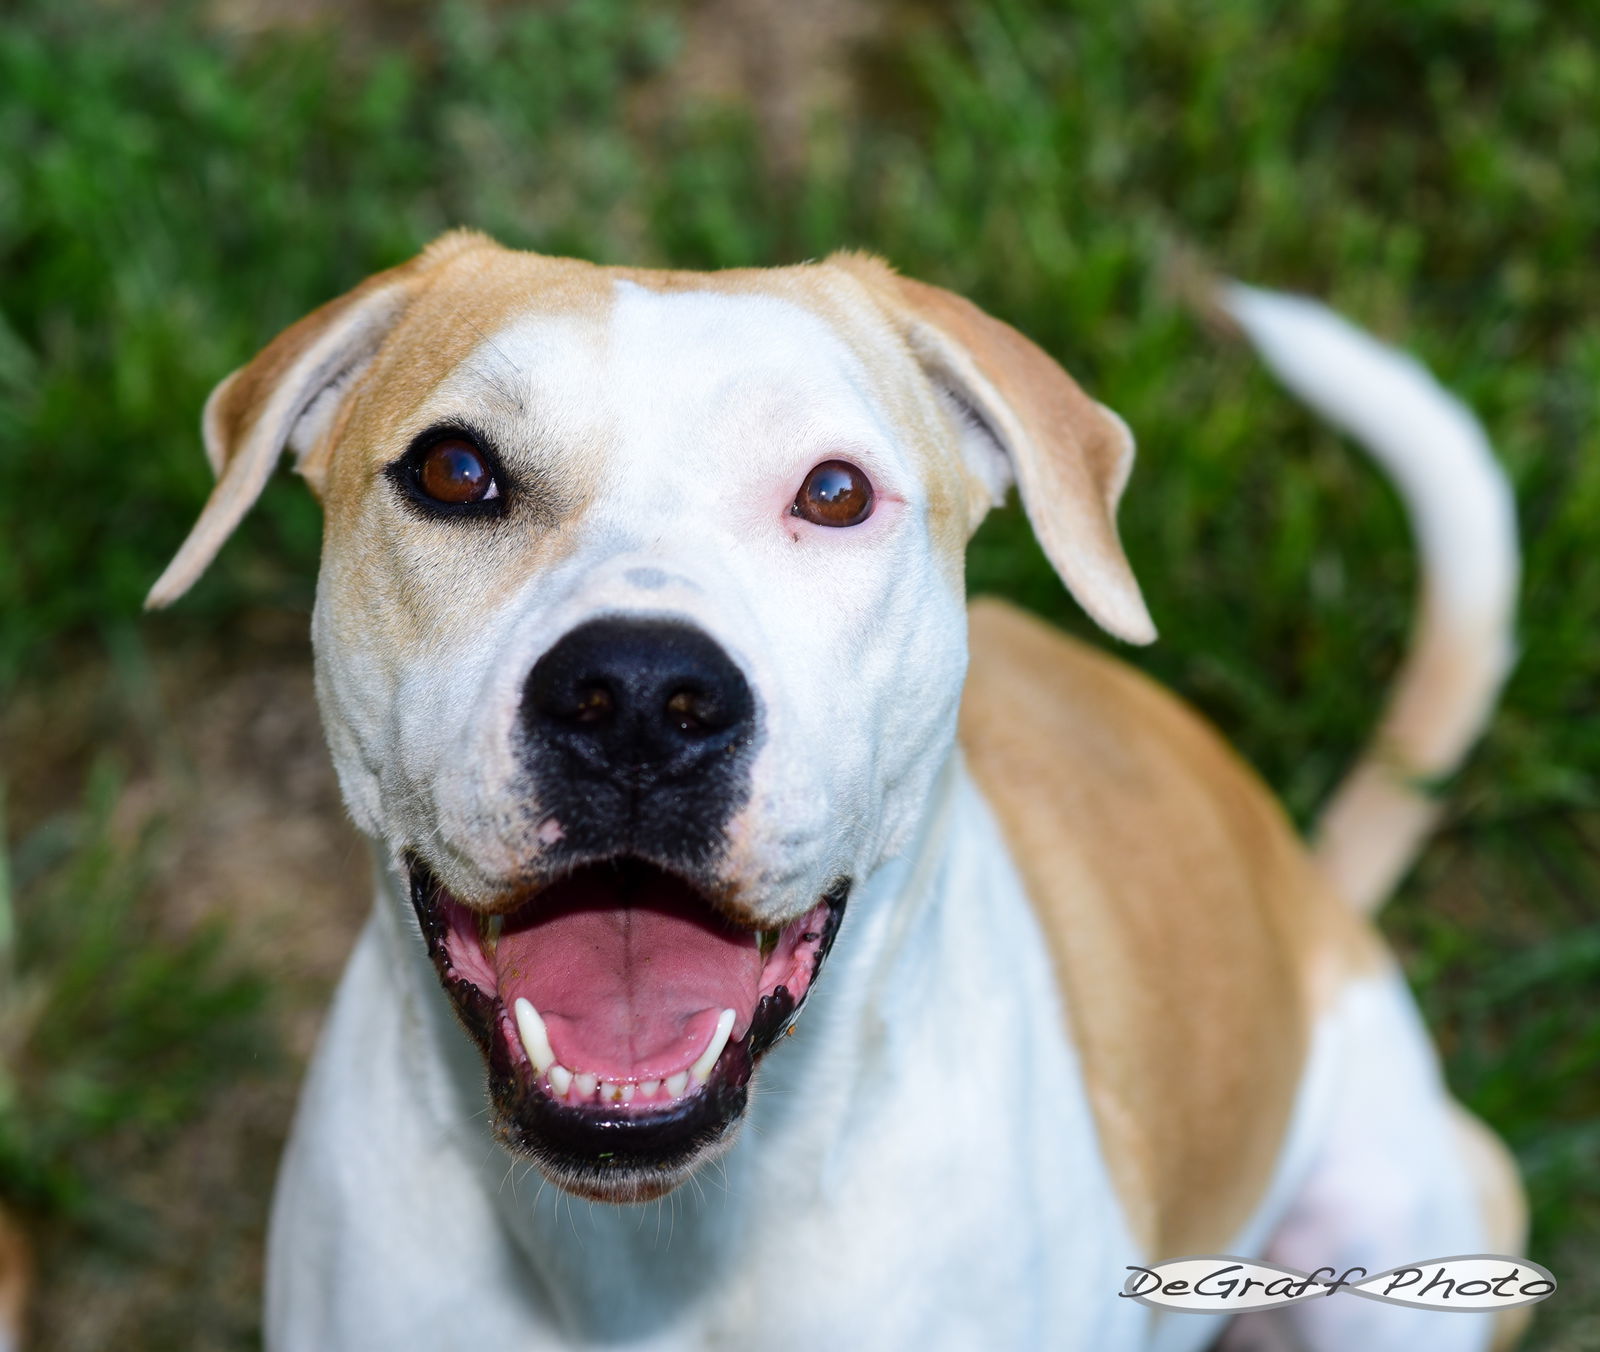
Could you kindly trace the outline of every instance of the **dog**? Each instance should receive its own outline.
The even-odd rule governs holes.
[[[960,298],[855,253],[794,267],[702,273],[607,267],[509,250],[457,231],[294,324],[209,397],[202,430],[217,482],[196,526],[148,598],[163,607],[196,580],[288,451],[325,510],[325,538],[312,625],[318,698],[345,802],[376,850],[376,896],[311,1065],[277,1184],[269,1236],[265,1341],[276,1350],[554,1347],[1191,1350],[1207,1346],[1472,1352],[1510,1345],[1519,1316],[1443,1314],[1341,1297],[1238,1318],[1160,1313],[1121,1295],[1129,1267],[1176,1255],[1235,1253],[1312,1272],[1519,1248],[1524,1213],[1516,1172],[1496,1138],[1452,1101],[1398,967],[1367,920],[1424,838],[1433,808],[1417,784],[1452,770],[1485,722],[1508,664],[1518,548],[1507,490],[1474,420],[1419,367],[1309,301],[1219,284],[1215,302],[1295,391],[1370,447],[1405,497],[1422,546],[1422,620],[1374,745],[1332,802],[1315,850],[1303,845],[1266,789],[1197,715],[1124,663],[995,601],[966,604],[965,542],[1015,484],[1039,543],[1079,605],[1115,639],[1142,645],[1156,634],[1114,523],[1135,451],[1128,428],[1021,334]]]

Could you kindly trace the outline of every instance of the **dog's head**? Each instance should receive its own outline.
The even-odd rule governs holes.
[[[325,506],[326,528],[314,623],[319,698],[344,795],[359,826],[384,842],[404,877],[443,989],[486,1056],[497,1134],[574,1192],[618,1201],[660,1196],[731,1137],[757,1060],[793,1022],[829,953],[854,885],[906,845],[952,740],[966,657],[962,554],[973,529],[1014,480],[1045,550],[1081,604],[1114,635],[1143,642],[1154,632],[1117,539],[1113,513],[1133,459],[1127,430],[1030,342],[962,300],[857,255],[786,269],[701,274],[614,269],[504,250],[481,236],[458,232],[298,322],[211,395],[203,431],[218,483],[193,533],[150,596],[165,605],[190,585],[255,498],[287,447]]]

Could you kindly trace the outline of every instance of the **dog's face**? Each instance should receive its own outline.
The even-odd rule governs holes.
[[[319,695],[340,780],[356,821],[391,851],[446,995],[486,1056],[496,1134],[574,1192],[614,1201],[657,1197],[732,1138],[758,1060],[794,1021],[829,953],[854,886],[907,844],[952,741],[965,658],[963,550],[972,529],[1014,478],[1056,566],[1096,618],[1128,639],[1148,638],[1148,623],[1111,518],[1132,454],[1124,430],[1028,342],[964,303],[859,257],[772,271],[696,275],[617,270],[501,250],[480,237],[457,234],[299,323],[212,395],[205,433],[221,481],[192,538],[151,596],[169,601],[203,568],[288,445],[326,505],[326,534],[314,625]]]

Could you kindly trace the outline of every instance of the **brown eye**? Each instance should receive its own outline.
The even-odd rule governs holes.
[[[794,501],[791,513],[815,524],[832,527],[846,527],[858,524],[870,515],[874,502],[873,488],[865,473],[856,466],[841,460],[829,460],[818,465],[809,472]]]
[[[484,501],[498,497],[499,489],[487,460],[481,451],[469,441],[458,437],[447,437],[430,446],[417,463],[417,482],[424,494],[441,503],[460,505]]]

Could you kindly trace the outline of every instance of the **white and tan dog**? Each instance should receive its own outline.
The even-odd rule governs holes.
[[[1384,895],[1428,826],[1427,804],[1407,783],[1451,769],[1486,717],[1506,664],[1517,546],[1505,489],[1473,421],[1416,366],[1308,303],[1235,288],[1222,303],[1292,386],[1371,445],[1407,495],[1425,557],[1424,620],[1380,741],[1334,805],[1318,855],[1307,854],[1269,794],[1197,716],[1128,667],[998,603],[965,604],[962,554],[972,531],[1013,482],[1060,577],[1105,630],[1132,643],[1155,636],[1113,521],[1134,453],[1128,430],[1025,338],[960,299],[856,255],[790,268],[704,274],[616,269],[510,251],[457,232],[294,325],[212,395],[203,422],[217,489],[150,601],[166,605],[193,583],[289,449],[326,509],[326,534],[314,621],[318,695],[347,805],[379,852],[377,899],[326,1026],[278,1183],[270,1243],[266,1334],[273,1349],[799,1348],[1199,1349],[1222,1332],[1214,1316],[1159,1315],[1119,1294],[1129,1265],[1198,1252],[1262,1256],[1309,1272],[1517,1248],[1521,1193],[1503,1150],[1451,1100],[1400,973],[1359,912]],[[1492,1321],[1346,1299],[1314,1300],[1227,1333],[1237,1346],[1448,1352],[1489,1347]]]

